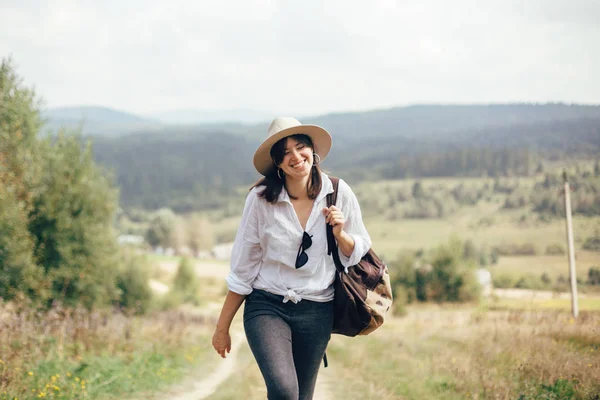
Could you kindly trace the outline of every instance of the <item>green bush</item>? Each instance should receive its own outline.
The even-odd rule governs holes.
[[[493,283],[494,287],[499,288],[514,288],[517,281],[517,279],[511,275],[507,274],[495,274],[493,277]]]
[[[190,303],[195,305],[199,304],[198,294],[199,288],[199,281],[193,262],[187,257],[183,257],[180,262],[172,286],[170,295],[175,297],[175,299],[179,298],[184,303]]]
[[[546,247],[545,254],[548,255],[562,255],[566,254],[566,252],[564,246],[560,244],[551,244]]]
[[[591,267],[588,271],[588,277],[587,284],[592,285],[599,285],[600,287],[600,267]]]
[[[544,283],[541,278],[535,275],[531,274],[527,274],[521,277],[514,285],[515,288],[526,289],[540,290],[548,288],[547,284]]]
[[[409,303],[408,298],[410,297],[408,293],[409,289],[405,287],[400,285],[393,286],[393,293],[394,299],[392,307],[392,312],[394,316],[403,316],[407,314],[407,309],[406,307]]]
[[[508,244],[504,244],[494,247],[493,251],[499,255],[506,256],[511,256],[524,255],[531,256],[537,254],[537,249],[535,245],[531,243],[517,244],[512,243]]]
[[[408,254],[402,254],[395,262],[391,263],[390,272],[392,279],[392,285],[400,297],[405,297],[408,303],[415,301],[456,302],[472,301],[478,299],[481,291],[475,275],[474,267],[476,263],[473,259],[464,259],[465,244],[457,238],[452,238],[446,245],[440,246],[428,253]]]
[[[584,243],[582,247],[586,250],[595,251],[600,251],[600,236],[596,235],[597,236],[587,238]]]
[[[141,255],[137,255],[130,251],[123,252],[123,261],[117,279],[117,285],[120,290],[119,305],[124,308],[132,311],[137,314],[143,314],[148,310],[152,299],[152,292],[149,283],[150,276],[149,271],[149,266],[145,257]]]

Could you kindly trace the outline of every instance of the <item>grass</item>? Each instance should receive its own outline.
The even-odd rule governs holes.
[[[568,313],[534,311],[479,312],[469,308],[444,309],[425,307],[411,310],[406,318],[393,320],[369,337],[352,339],[335,337],[330,346],[331,362],[337,370],[336,377],[346,384],[334,386],[336,398],[354,399],[367,398],[396,399],[513,399],[564,398],[585,399],[599,393],[600,357],[597,331],[600,320],[600,314],[584,314],[575,322]]]
[[[559,275],[569,277],[569,264],[567,255],[549,256],[543,254],[538,256],[500,256],[498,264],[490,268],[491,275],[502,274],[517,277],[527,274],[532,274],[539,277],[542,273],[547,273],[554,282]],[[584,281],[587,279],[589,267],[600,266],[600,252],[595,252],[580,250],[576,254],[576,268],[577,276]]]
[[[496,299],[487,303],[487,307],[496,310],[552,310],[571,311],[571,300],[566,298],[554,298],[552,299],[541,299],[537,300],[533,299]],[[600,297],[594,296],[596,297],[582,298],[578,298],[578,307],[580,311],[595,312],[600,312]]]
[[[332,397],[348,400],[369,399],[525,399],[595,399],[600,390],[600,338],[597,333],[600,326],[600,313],[583,311],[577,321],[567,312],[552,310],[494,310],[466,305],[423,305],[410,307],[407,317],[389,319],[381,329],[366,337],[350,338],[334,335],[327,350],[330,367],[320,373],[330,377],[328,387]],[[261,399],[266,397],[264,382],[247,345],[238,354],[237,368],[229,379],[208,400],[222,400],[234,398]]]
[[[177,381],[194,368],[207,373],[211,366],[201,363],[210,350],[210,339],[214,322],[202,316],[174,311],[143,317],[131,317],[118,313],[55,309],[42,314],[29,311],[17,310],[3,303],[0,307],[0,322],[3,328],[0,333],[0,399],[25,399],[42,398],[65,399],[79,398],[112,399],[127,397],[134,394],[146,393],[144,397]]]

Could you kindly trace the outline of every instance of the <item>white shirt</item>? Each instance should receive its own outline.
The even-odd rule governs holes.
[[[336,270],[332,256],[327,254],[326,222],[322,209],[327,206],[326,195],[333,192],[333,184],[327,175],[322,174],[322,188],[315,200],[306,225],[306,231],[312,238],[312,245],[306,250],[308,262],[300,268],[295,269],[295,262],[304,232],[287,192],[284,187],[275,205],[258,196],[265,186],[253,188],[247,197],[241,221],[232,250],[230,273],[226,279],[229,290],[242,295],[248,295],[255,289],[261,289],[284,297],[283,302],[292,301],[296,303],[303,299],[320,302],[331,301],[334,295],[333,284]],[[355,243],[353,253],[348,257],[338,250],[342,264],[347,267],[357,264],[371,247],[371,240],[362,220],[361,211],[356,197],[347,183],[340,179],[336,205],[344,213],[345,219],[343,230],[353,237]]]

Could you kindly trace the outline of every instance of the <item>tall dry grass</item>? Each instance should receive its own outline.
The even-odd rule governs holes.
[[[475,311],[463,308],[455,309],[421,308],[411,310],[406,318],[391,321],[370,337],[350,339],[335,337],[330,346],[330,367],[337,369],[335,374],[347,384],[335,387],[336,397],[349,399],[370,398],[389,399],[581,399],[600,399],[600,313],[582,313],[578,319],[572,319],[568,313],[536,311]]]
[[[188,312],[174,311],[157,313],[144,317],[130,316],[117,311],[88,311],[84,309],[65,309],[57,306],[45,312],[33,311],[26,307],[21,308],[0,302],[0,399],[27,398],[99,398],[161,388],[160,382],[168,383],[179,378],[187,367],[197,367],[208,349],[210,328],[215,325],[212,317]]]

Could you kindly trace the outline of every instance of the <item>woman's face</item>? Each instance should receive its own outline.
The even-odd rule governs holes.
[[[310,175],[314,160],[313,155],[313,149],[304,143],[298,141],[291,137],[288,137],[285,147],[283,160],[279,166],[285,174],[287,179],[296,179],[303,178]]]

